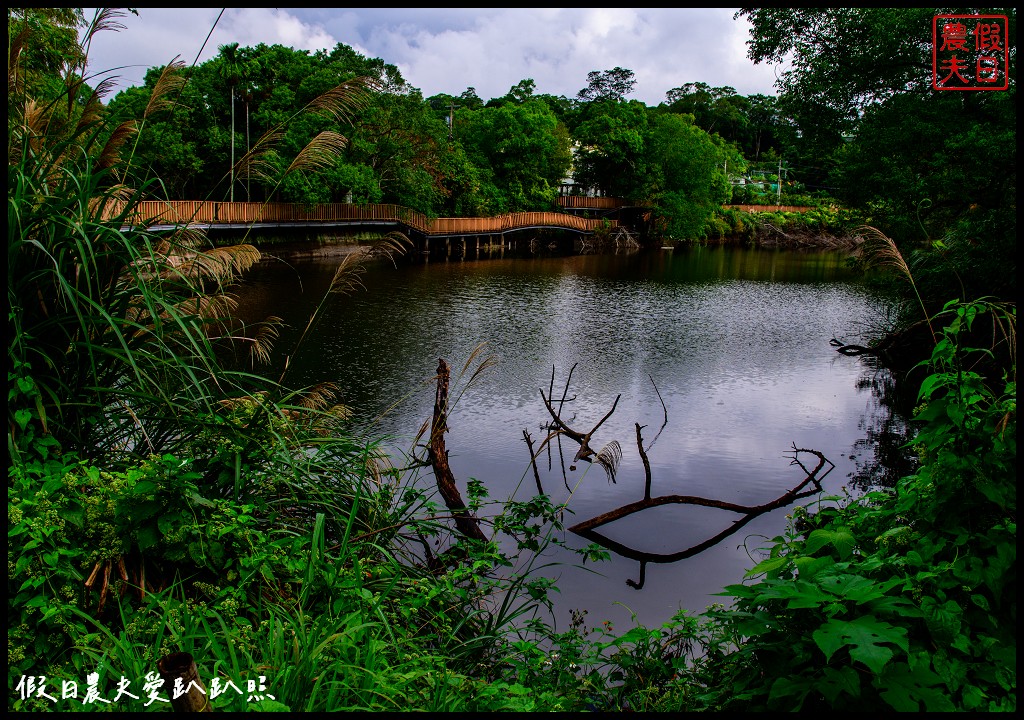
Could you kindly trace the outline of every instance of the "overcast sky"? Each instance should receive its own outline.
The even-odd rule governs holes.
[[[633,71],[636,85],[629,97],[654,106],[665,100],[666,91],[689,82],[705,82],[712,86],[731,86],[744,95],[759,93],[774,95],[775,67],[754,64],[746,58],[747,20],[733,20],[735,9],[711,8],[677,9],[629,8],[552,9],[548,8],[229,8],[182,8],[141,8],[121,19],[124,30],[99,32],[94,38],[89,61],[90,74],[113,70],[120,78],[118,89],[141,83],[147,68],[164,65],[178,55],[190,66],[198,54],[200,63],[216,55],[220,45],[236,42],[245,47],[263,42],[310,50],[329,49],[342,42],[367,57],[376,58],[397,66],[405,80],[428,97],[440,93],[458,95],[471,86],[483,100],[504,96],[512,86],[529,77],[536,81],[535,93],[573,97],[587,85],[587,73],[620,67]],[[92,20],[94,9],[85,8],[86,20]]]

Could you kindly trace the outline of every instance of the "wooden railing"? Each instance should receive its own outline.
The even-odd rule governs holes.
[[[438,218],[431,220],[422,214],[402,206],[386,204],[364,205],[333,203],[310,205],[282,203],[189,201],[141,201],[126,220],[132,224],[153,225],[287,223],[350,222],[357,225],[360,221],[386,221],[395,222],[429,235],[467,235],[497,233],[524,227],[554,227],[590,232],[611,221],[596,219],[585,219],[559,212],[535,212],[513,213],[492,217],[456,218]]]
[[[736,209],[748,212],[806,212],[815,209],[814,206],[776,205],[730,204],[732,205],[724,205],[723,208],[728,209]]]
[[[604,197],[592,197],[567,195],[558,197],[558,203],[561,207],[575,209],[615,209],[627,205],[626,201],[620,198]]]

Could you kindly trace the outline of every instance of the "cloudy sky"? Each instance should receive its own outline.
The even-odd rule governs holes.
[[[733,20],[734,9],[712,8],[677,9],[627,8],[560,9],[555,8],[141,8],[121,19],[124,30],[100,32],[94,37],[89,66],[91,73],[112,70],[120,77],[119,88],[140,83],[148,67],[162,66],[178,55],[188,64],[215,56],[220,45],[235,42],[245,47],[263,42],[310,50],[329,49],[342,42],[364,55],[398,66],[405,80],[428,96],[440,93],[458,95],[471,86],[484,101],[502,96],[523,79],[533,78],[538,93],[573,97],[587,85],[587,73],[621,67],[633,71],[637,86],[629,97],[653,106],[665,100],[666,91],[692,81],[735,88],[740,94],[774,94],[775,67],[754,64],[746,58],[747,20]],[[85,8],[86,20],[92,19],[94,9]]]

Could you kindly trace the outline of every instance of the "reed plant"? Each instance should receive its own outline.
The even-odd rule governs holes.
[[[298,710],[531,709],[524,689],[507,692],[497,672],[515,652],[508,639],[516,619],[531,611],[546,590],[523,573],[507,580],[494,570],[511,563],[492,543],[473,545],[454,540],[415,472],[394,469],[375,443],[348,434],[345,409],[329,384],[297,391],[226,361],[239,346],[255,361],[268,360],[277,334],[275,321],[245,329],[232,316],[231,284],[261,257],[250,244],[216,248],[187,227],[166,235],[145,231],[135,214],[137,202],[160,188],[157,179],[131,185],[132,140],[152,114],[170,110],[180,64],[169,64],[142,118],[109,126],[102,113],[103,82],[93,90],[83,81],[87,52],[72,57],[58,95],[31,98],[16,54],[33,38],[21,34],[12,45],[10,87],[25,91],[9,100],[8,268],[9,330],[9,686],[29,676],[82,682],[87,673],[99,672],[104,696],[121,677],[140,683],[167,651],[193,653],[203,677],[246,681],[265,676],[279,706]],[[286,173],[314,171],[344,144],[338,135],[322,134],[286,168]],[[431,565],[413,550],[428,537],[457,548],[453,561]],[[273,133],[240,160],[240,171],[256,173],[270,166]],[[340,265],[331,292],[351,292],[359,287],[360,256]],[[337,113],[356,84],[347,83],[310,104],[310,111]],[[102,10],[85,35],[117,27],[117,10]],[[57,709],[35,696],[12,700],[13,709]],[[378,246],[380,252],[400,252],[404,238],[391,236]],[[230,700],[223,709],[261,707],[248,697]],[[303,333],[312,332],[324,305],[320,304]],[[504,599],[490,611],[484,605],[493,592]]]

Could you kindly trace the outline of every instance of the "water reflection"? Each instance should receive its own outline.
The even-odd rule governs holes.
[[[277,348],[292,356],[287,381],[293,387],[335,382],[361,429],[374,436],[386,435],[394,452],[403,453],[433,408],[433,371],[442,357],[453,367],[448,443],[452,470],[464,489],[469,477],[482,480],[495,500],[530,498],[539,482],[556,504],[567,503],[569,526],[636,501],[645,484],[646,470],[634,443],[636,423],[660,434],[648,457],[659,495],[700,496],[751,508],[773,501],[799,482],[787,456],[793,446],[821,451],[837,468],[822,481],[824,495],[841,494],[843,484],[866,484],[884,476],[889,457],[873,454],[875,441],[900,429],[883,401],[884,373],[833,351],[828,342],[884,314],[885,301],[851,275],[840,254],[697,247],[685,251],[446,262],[375,267],[364,277],[365,291],[329,299],[316,332],[297,352],[291,348],[329,283],[337,263],[326,260],[263,264],[240,294],[242,311],[255,320],[267,314],[282,315],[291,326],[281,337]],[[655,507],[601,529],[608,546],[618,545],[609,562],[581,567],[568,549],[552,548],[546,572],[557,582],[557,616],[566,620],[573,609],[588,609],[591,617],[659,624],[680,608],[701,611],[723,586],[737,582],[757,559],[758,536],[770,538],[785,530],[788,503],[732,528],[735,516],[713,508]],[[551,441],[538,456],[536,481],[523,431],[535,435],[538,446],[551,424],[540,393],[551,387],[553,368],[561,376],[576,367],[564,416],[572,427],[593,428],[620,396],[616,410],[592,437],[594,451],[616,440],[624,451],[613,482],[591,463],[571,463],[578,447]],[[472,368],[458,372],[481,341],[499,364],[468,383]],[[717,542],[646,573],[650,556],[669,556],[717,537]],[[559,537],[570,549],[584,547],[589,540],[568,532]],[[644,591],[623,596],[623,577]]]

